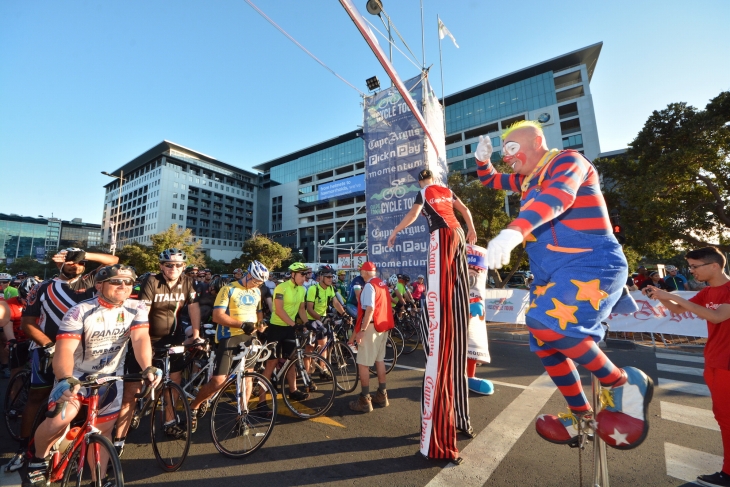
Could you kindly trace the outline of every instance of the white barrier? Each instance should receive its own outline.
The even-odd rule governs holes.
[[[666,308],[657,300],[652,300],[642,295],[640,291],[634,291],[630,293],[637,303],[639,310],[630,314],[611,314],[607,320],[611,332],[640,332],[672,334],[697,337],[707,337],[707,326],[706,321],[689,312],[678,314],[673,313]],[[487,289],[485,303],[486,321],[521,324],[525,324],[525,314],[529,305],[529,294],[528,290],[512,289]],[[697,292],[681,291],[677,295],[685,299],[691,298]]]

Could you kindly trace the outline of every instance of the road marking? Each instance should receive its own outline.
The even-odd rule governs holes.
[[[698,376],[703,376],[703,369],[699,368],[674,365],[661,363],[657,363],[657,370],[659,371]]]
[[[698,475],[714,473],[722,469],[723,457],[665,442],[664,444],[667,475],[679,479],[689,482],[695,482]]]
[[[720,431],[719,425],[715,419],[712,411],[710,410],[671,403],[671,402],[660,401],[661,413],[662,420],[663,419],[700,427],[711,430]]]
[[[457,486],[464,487],[482,487],[528,427],[533,424],[533,420],[555,391],[556,387],[549,376],[545,372],[533,382],[483,430],[477,436],[460,454],[464,461],[461,465],[457,466],[452,463],[443,469],[428,483],[426,487]],[[535,441],[539,441],[535,436]]]
[[[279,394],[277,401],[277,415],[281,415],[289,417],[298,418],[286,405],[281,394]],[[344,425],[324,415],[316,417],[308,419],[308,421],[324,424],[335,427],[346,428]],[[314,411],[308,408],[304,407],[304,409],[308,409],[310,414],[314,412]]]
[[[494,384],[503,386],[516,388],[523,389],[527,389],[528,386],[517,384],[510,383],[488,379]],[[425,372],[425,369],[421,368],[414,367],[396,364],[394,367],[398,367],[410,370]]]
[[[692,362],[699,363],[704,363],[704,357],[700,356],[681,355],[677,354],[671,354],[658,352],[655,354],[657,359],[680,361]]]
[[[680,392],[690,394],[704,396],[710,396],[709,388],[704,384],[686,382],[659,377],[657,384],[659,388],[676,392]]]

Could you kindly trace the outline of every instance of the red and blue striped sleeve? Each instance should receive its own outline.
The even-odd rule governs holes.
[[[503,174],[496,171],[496,170],[488,160],[486,164],[477,164],[477,174],[482,185],[497,189],[510,190],[514,192],[521,192],[521,186],[524,176],[517,174]]]

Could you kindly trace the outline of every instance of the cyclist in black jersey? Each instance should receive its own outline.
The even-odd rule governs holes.
[[[200,312],[197,293],[192,279],[183,273],[187,257],[184,251],[174,248],[163,250],[159,257],[160,273],[149,276],[141,285],[139,299],[147,305],[149,317],[149,331],[153,349],[162,345],[180,345],[185,341],[184,326],[180,319],[182,307],[187,306],[192,326],[198,329],[200,325]],[[123,449],[124,441],[130,425],[136,394],[141,392],[142,382],[125,382],[122,406],[116,428],[114,444],[120,454]],[[181,372],[184,366],[184,358],[181,354],[170,358],[170,376],[173,381],[179,384],[181,380]],[[142,369],[129,348],[125,362],[125,373],[140,373]],[[174,423],[165,430],[168,435],[179,437],[187,433]]]

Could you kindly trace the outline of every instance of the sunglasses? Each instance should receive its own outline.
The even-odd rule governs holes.
[[[331,275],[324,275],[321,277],[326,278],[330,278],[330,279],[334,277]]]
[[[183,263],[166,263],[162,265],[167,268],[181,268],[185,266],[185,264]]]
[[[114,286],[122,286],[120,285],[130,286],[130,287],[134,285],[134,280],[130,279],[110,279],[106,281],[104,281]]]
[[[9,285],[10,283],[10,281],[0,281],[0,285]]]

